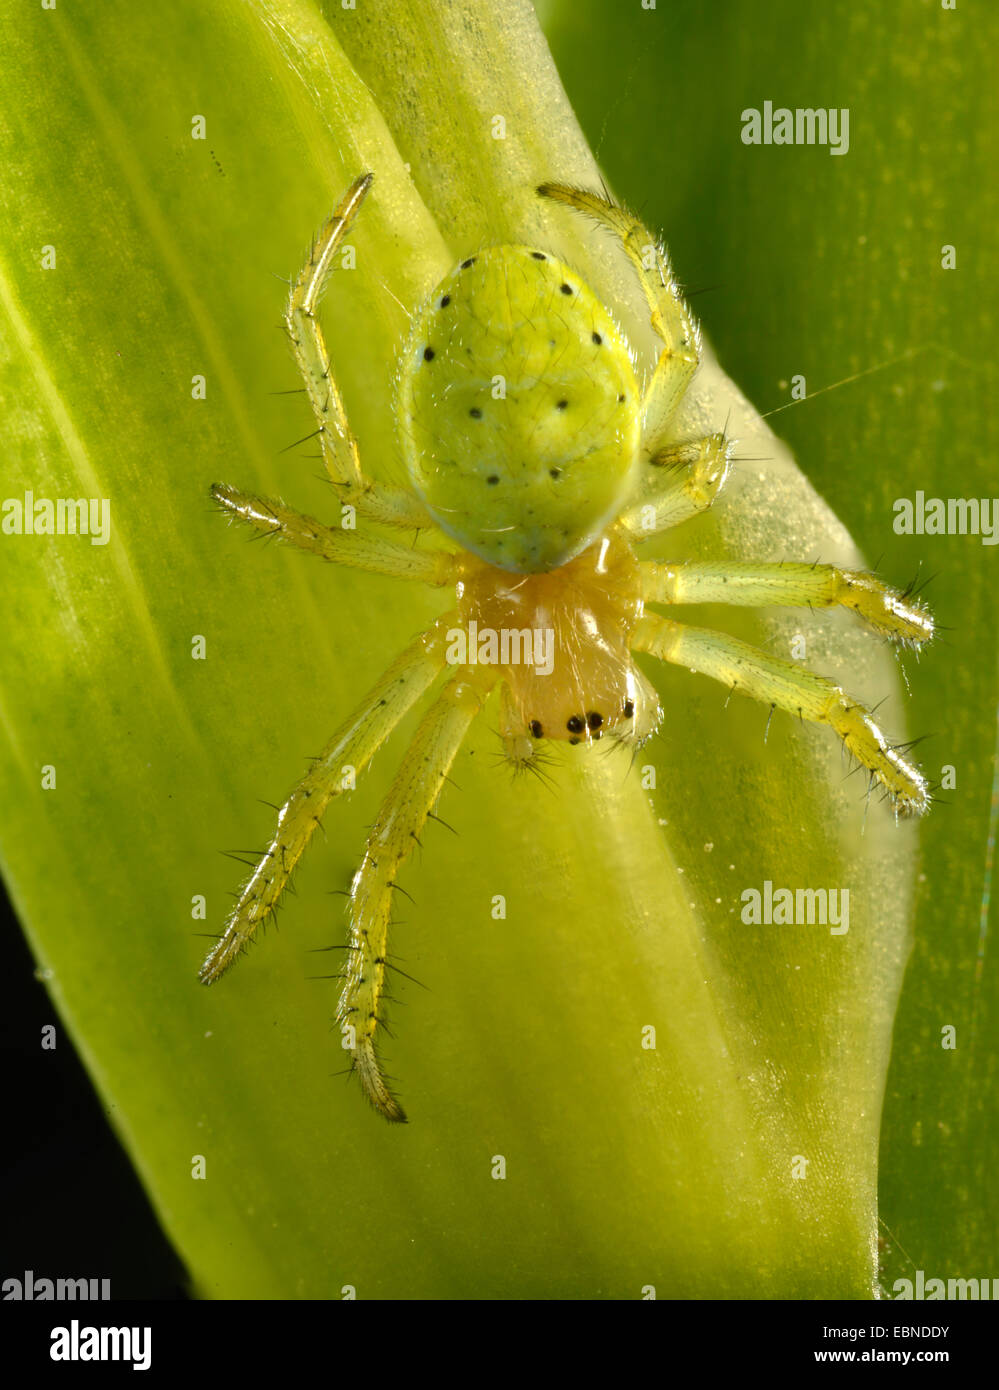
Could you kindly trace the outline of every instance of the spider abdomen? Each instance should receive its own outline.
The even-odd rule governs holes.
[[[437,288],[417,317],[401,365],[397,396],[399,426],[411,481],[442,528],[468,549],[499,569],[532,574],[559,567],[590,545],[617,512],[632,486],[639,450],[641,402],[628,343],[620,329],[576,272],[544,252],[510,245],[489,248],[463,261]]]

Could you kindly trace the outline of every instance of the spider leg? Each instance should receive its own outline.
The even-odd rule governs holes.
[[[345,981],[336,1018],[344,1034],[344,1048],[350,1051],[364,1091],[371,1104],[389,1120],[404,1121],[406,1116],[386,1082],[375,1048],[385,981],[387,940],[395,880],[437,798],[461,744],[498,676],[493,667],[460,672],[449,682],[420,725],[370,833],[363,861],[353,880],[350,898],[350,923]]]
[[[540,195],[562,203],[588,215],[607,228],[618,238],[635,269],[650,310],[653,330],[665,345],[646,391],[643,406],[643,440],[654,449],[688,387],[700,360],[699,330],[682,297],[665,248],[632,212],[593,193],[547,182],[538,188]]]
[[[225,931],[200,968],[199,979],[208,984],[220,978],[247,946],[259,926],[276,910],[280,897],[331,800],[350,787],[353,774],[365,766],[415,701],[428,689],[445,665],[446,632],[457,620],[457,613],[444,615],[401,654],[346,722],[340,727],[280,809],[276,831],[268,847],[256,865],[226,923]]]
[[[771,656],[732,636],[686,625],[647,613],[639,622],[632,641],[635,649],[706,675],[741,693],[810,721],[828,724],[840,735],[848,751],[883,785],[899,814],[920,814],[929,808],[930,796],[925,778],[880,731],[867,708],[851,698],[829,680],[801,668],[793,662]]]
[[[375,484],[367,479],[360,485],[334,484],[343,515],[346,508],[351,507],[366,519],[405,530],[439,529],[417,496],[405,489],[382,483]]]
[[[697,440],[661,449],[648,462],[657,469],[664,470],[649,487],[650,474],[646,474],[644,487],[622,512],[620,518],[636,542],[677,526],[710,507],[725,483],[729,472],[732,442],[722,433],[716,433]]]
[[[647,601],[664,604],[719,603],[740,606],[807,606],[813,608],[840,606],[853,610],[880,635],[903,645],[920,646],[933,636],[933,618],[925,605],[888,586],[872,574],[823,565],[713,561],[670,563],[644,562],[642,566],[643,596]]]
[[[344,403],[332,370],[317,310],[333,269],[334,258],[351,230],[374,176],[370,172],[355,179],[314,242],[309,257],[292,285],[284,320],[294,357],[316,418],[323,460],[330,480],[338,489],[342,505],[350,505],[372,520],[409,529],[421,529],[433,524],[419,500],[404,490],[368,481],[362,470],[357,442],[350,428]]]
[[[367,172],[354,181],[315,240],[308,258],[292,285],[285,317],[285,322],[295,360],[303,379],[318,425],[324,462],[333,483],[361,484],[363,478],[357,443],[349,427],[342,398],[330,369],[330,360],[316,311],[332,270],[334,256],[349,233],[374,177]]]
[[[326,526],[318,521],[289,507],[278,499],[261,498],[224,484],[214,484],[211,490],[213,498],[234,518],[243,521],[265,536],[272,536],[334,563],[401,578],[421,581],[436,588],[456,581],[458,560],[451,552],[420,550],[384,539],[379,535],[364,535],[353,529]]]

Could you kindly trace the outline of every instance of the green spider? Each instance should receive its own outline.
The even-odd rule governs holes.
[[[692,603],[850,607],[885,638],[917,647],[931,638],[934,624],[926,608],[866,573],[813,564],[639,561],[636,546],[709,508],[726,481],[733,443],[722,432],[656,449],[699,365],[699,332],[678,290],[666,252],[632,214],[594,194],[549,182],[538,194],[587,214],[618,237],[638,276],[663,350],[644,392],[636,379],[632,353],[621,329],[576,272],[541,249],[497,245],[468,256],[443,280],[416,315],[397,380],[396,419],[412,489],[383,486],[366,479],[315,312],[334,261],[372,183],[370,172],[356,179],[327,223],[291,290],[285,323],[316,418],[325,466],[339,498],[363,524],[357,530],[326,526],[285,506],[218,483],[212,495],[232,517],[330,561],[452,590],[455,604],[399,656],[333,737],[282,806],[273,840],[254,869],[199,975],[208,984],[224,974],[274,909],[329,802],[353,784],[343,770],[360,770],[449,665],[455,665],[415,735],[372,828],[350,891],[347,957],[337,1019],[364,1093],[389,1121],[406,1118],[381,1069],[375,1045],[383,1008],[391,898],[398,874],[435,802],[464,737],[495,686],[501,687],[500,729],[507,757],[519,768],[532,766],[545,739],[588,744],[607,736],[640,747],[661,719],[660,701],[631,655],[640,651],[707,675],[771,706],[832,727],[902,814],[922,814],[931,800],[923,775],[881,732],[868,709],[819,676],[727,635],[675,622],[654,609]],[[493,659],[454,662],[454,633],[549,634],[554,658],[546,671],[510,643]],[[424,549],[385,538],[386,527],[410,533],[437,528],[457,544],[453,550]]]

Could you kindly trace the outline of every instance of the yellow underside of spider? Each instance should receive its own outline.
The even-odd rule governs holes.
[[[633,660],[636,651],[700,672],[771,707],[831,727],[900,814],[920,814],[931,802],[926,780],[860,704],[830,681],[724,634],[677,622],[654,609],[701,603],[850,608],[883,638],[917,647],[933,636],[928,610],[871,575],[825,565],[641,562],[640,543],[708,509],[725,483],[733,443],[722,434],[662,444],[699,361],[699,334],[677,288],[665,251],[633,215],[593,194],[550,184],[538,193],[589,215],[619,238],[640,280],[663,349],[646,388],[640,392],[628,343],[612,318],[576,273],[542,249],[493,246],[468,257],[437,287],[416,316],[400,365],[395,408],[412,490],[375,485],[365,477],[315,313],[335,256],[373,180],[365,174],[348,190],[292,287],[285,324],[315,414],[324,461],[339,504],[354,508],[357,529],[327,526],[276,501],[217,484],[212,494],[232,517],[329,561],[453,590],[455,605],[400,655],[342,725],[283,805],[271,843],[255,867],[199,977],[208,984],[226,972],[274,910],[330,801],[343,794],[406,712],[451,668],[401,764],[373,826],[350,892],[348,937],[338,1016],[343,1042],[369,1101],[390,1121],[406,1119],[384,1076],[376,1044],[383,1022],[389,927],[398,875],[434,805],[469,727],[496,686],[501,689],[501,732],[507,756],[516,767],[532,768],[547,740],[586,745],[605,736],[635,748],[651,735],[661,718],[658,697]],[[437,527],[460,545],[455,553],[414,546],[413,533]],[[387,527],[409,533],[403,542],[388,539]]]

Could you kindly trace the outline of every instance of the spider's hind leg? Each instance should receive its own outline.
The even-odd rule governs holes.
[[[295,360],[304,382],[317,422],[324,462],[331,481],[359,485],[363,480],[357,444],[349,426],[343,401],[330,368],[330,360],[316,311],[332,270],[336,253],[349,233],[373,180],[373,175],[368,172],[354,181],[315,240],[308,258],[292,285],[285,317],[285,323]]]
[[[310,254],[291,287],[284,320],[292,351],[315,416],[322,456],[329,479],[337,489],[341,506],[352,506],[368,519],[406,530],[422,530],[434,524],[418,499],[404,489],[373,483],[363,473],[358,447],[334,373],[318,316],[318,307],[341,248],[352,227],[375,176],[366,172],[353,182],[313,243]]]
[[[540,195],[569,206],[589,216],[608,229],[617,237],[635,269],[651,313],[651,326],[664,345],[643,401],[643,441],[654,449],[661,439],[666,427],[689,386],[700,360],[700,337],[698,327],[684,300],[674,275],[667,251],[638,218],[625,208],[591,192],[554,183],[544,183],[537,189]]]

